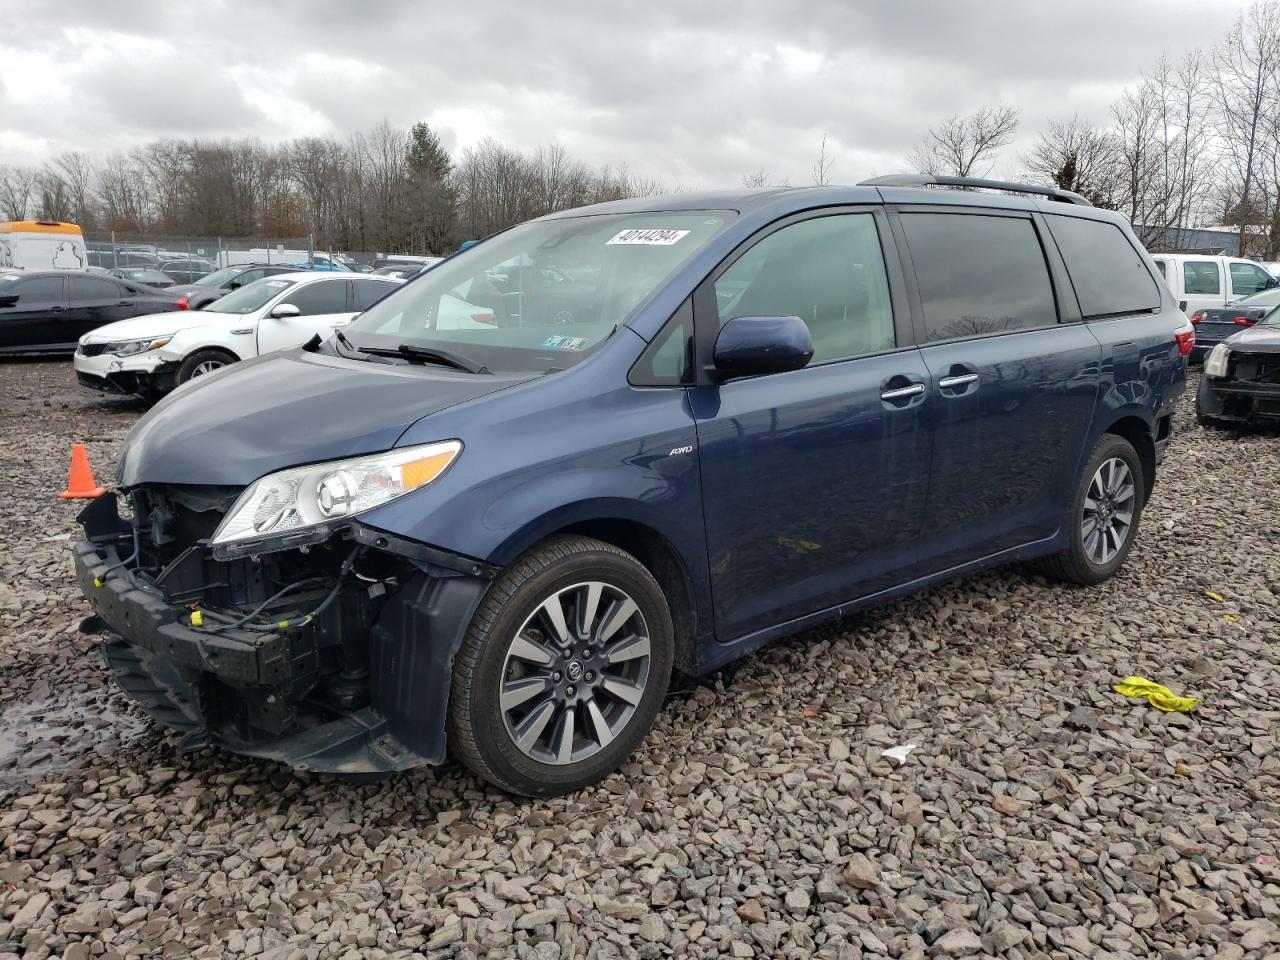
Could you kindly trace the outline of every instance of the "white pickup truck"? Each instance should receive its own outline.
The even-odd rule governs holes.
[[[1245,259],[1222,256],[1204,256],[1192,254],[1153,254],[1152,257],[1183,312],[1189,315],[1201,310],[1219,308],[1235,300],[1280,283],[1258,263]]]

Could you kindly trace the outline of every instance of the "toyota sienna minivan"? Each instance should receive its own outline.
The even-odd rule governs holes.
[[[1088,586],[1114,575],[1133,546],[1184,384],[1193,331],[1123,219],[1055,188],[902,175],[859,185],[639,198],[553,214],[487,238],[402,286],[327,339],[259,357],[188,382],[143,417],[124,441],[115,491],[88,505],[74,559],[115,682],[192,748],[208,744],[310,770],[375,776],[453,757],[511,793],[548,796],[586,786],[619,767],[648,733],[674,672],[703,674],[794,631],[989,565],[1035,559],[1050,576]]]

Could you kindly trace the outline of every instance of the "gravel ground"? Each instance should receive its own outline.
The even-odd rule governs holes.
[[[76,508],[52,498],[64,483],[69,443],[84,440],[100,476],[106,478],[137,405],[89,397],[64,361],[0,364],[0,473],[6,500],[0,531],[0,957],[380,957],[918,957],[1280,957],[1280,585],[1280,434],[1206,431],[1196,426],[1187,401],[1137,548],[1119,577],[1089,591],[1048,584],[1023,567],[975,576],[769,648],[704,684],[674,693],[645,745],[625,770],[594,789],[550,802],[515,801],[450,765],[360,787],[208,751],[186,756],[106,685],[103,668],[75,625],[89,612],[72,582],[66,548]],[[1138,673],[1205,700],[1194,713],[1168,715],[1110,692],[1113,681]],[[906,743],[916,747],[901,765],[881,752]]]

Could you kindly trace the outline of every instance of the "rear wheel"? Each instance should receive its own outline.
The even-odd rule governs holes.
[[[195,352],[186,358],[179,367],[176,378],[177,384],[182,384],[191,379],[211,373],[237,361],[234,356],[224,351],[213,349],[208,349]]]
[[[494,582],[484,598],[455,661],[449,711],[449,741],[454,754],[474,772],[508,792],[532,796],[547,796],[569,792],[598,781],[623,763],[647,733],[661,705],[670,679],[675,644],[668,605],[652,575],[629,554],[602,542],[582,537],[563,537],[550,542],[517,561]]]
[[[1146,488],[1142,464],[1135,449],[1125,438],[1112,434],[1104,434],[1097,443],[1083,470],[1067,521],[1071,544],[1065,549],[1041,562],[1046,572],[1058,579],[1086,585],[1097,584],[1109,578],[1124,562],[1136,537]]]

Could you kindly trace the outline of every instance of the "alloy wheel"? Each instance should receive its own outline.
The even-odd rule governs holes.
[[[1085,496],[1081,527],[1081,533],[1085,554],[1093,564],[1103,565],[1109,563],[1123,547],[1131,531],[1136,503],[1136,488],[1131,470],[1124,460],[1113,457],[1103,462],[1095,472]]]
[[[650,634],[638,604],[624,591],[610,583],[590,580],[559,589],[542,601],[514,635],[503,663],[499,701],[504,723],[511,740],[525,755],[541,763],[563,765],[587,759],[606,747],[630,722],[645,693],[650,667]]]
[[[227,364],[223,361],[210,359],[202,362],[194,367],[191,374],[192,379],[212,372],[225,366]]]

